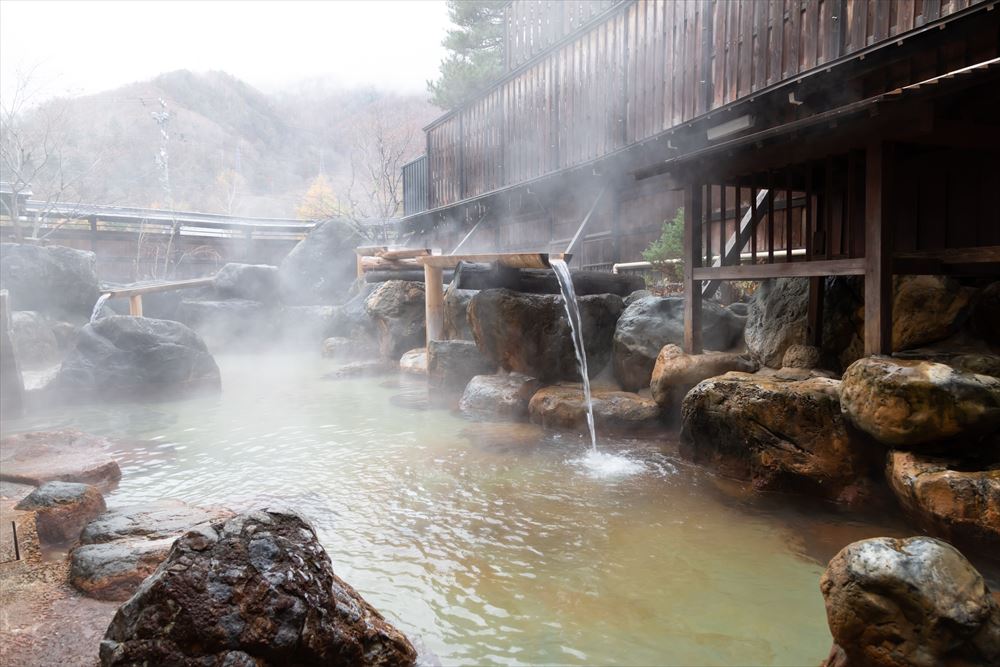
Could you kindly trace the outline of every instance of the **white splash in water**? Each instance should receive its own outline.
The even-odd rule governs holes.
[[[577,360],[582,378],[584,393],[584,397],[587,409],[587,420],[590,436],[592,454],[597,452],[596,433],[590,383],[588,372],[587,361],[583,338],[582,325],[579,309],[569,269],[564,260],[560,259],[550,259],[550,265],[558,280],[571,330]]]
[[[584,456],[573,461],[583,468],[589,476],[598,479],[609,479],[626,477],[641,473],[647,470],[645,463],[625,456],[608,453],[592,449]]]
[[[111,294],[109,293],[105,293],[100,296],[96,302],[90,319],[90,323],[94,323],[98,319],[99,319],[102,307],[109,298],[110,300]]]

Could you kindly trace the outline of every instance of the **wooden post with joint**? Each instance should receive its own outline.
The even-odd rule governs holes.
[[[684,286],[684,351],[689,354],[700,354],[702,350],[702,294],[700,282],[693,279],[694,269],[701,266],[702,250],[702,185],[689,184],[685,187],[684,204],[683,256]]]
[[[141,294],[134,294],[129,297],[130,311],[130,316],[143,317],[142,296]]]
[[[874,140],[866,149],[865,248],[865,299],[864,348],[866,356],[892,354],[892,306],[891,221],[888,215],[890,200],[889,184],[892,155],[892,146]]]
[[[442,340],[444,331],[443,289],[443,271],[441,267],[424,264],[425,286],[425,313],[426,339],[428,343],[432,340]]]

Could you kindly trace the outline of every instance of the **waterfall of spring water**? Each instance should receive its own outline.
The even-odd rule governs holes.
[[[582,378],[585,400],[587,408],[587,420],[590,436],[592,450],[596,452],[597,446],[590,382],[588,374],[586,352],[584,346],[581,317],[569,269],[564,260],[558,259],[550,259],[550,265],[558,280],[571,330],[577,360]]]
[[[99,317],[101,309],[105,302],[111,297],[111,293],[105,293],[100,296],[96,302],[94,308],[93,308],[91,317],[89,321],[91,323],[95,322]]]

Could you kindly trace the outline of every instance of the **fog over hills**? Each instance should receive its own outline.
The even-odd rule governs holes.
[[[370,213],[363,200],[371,184],[365,183],[366,161],[373,159],[369,144],[379,136],[407,161],[424,150],[419,129],[439,112],[420,94],[401,95],[374,88],[342,89],[314,79],[273,94],[266,94],[224,72],[196,73],[182,70],[89,96],[51,100],[20,118],[26,132],[37,137],[49,133],[58,156],[31,183],[35,197],[120,205],[162,207],[257,216],[294,217],[309,186],[322,172],[341,207],[352,208],[361,218]]]

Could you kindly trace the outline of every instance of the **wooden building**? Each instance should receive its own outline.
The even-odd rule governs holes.
[[[685,213],[685,285],[689,350],[700,350],[700,304],[722,281],[794,276],[811,277],[812,336],[819,336],[823,275],[865,275],[865,343],[868,354],[891,351],[890,287],[893,273],[1000,274],[1000,8],[995,0],[609,0],[588,2],[514,0],[506,9],[506,73],[488,89],[426,127],[426,154],[404,167],[405,214],[400,229],[425,245],[449,249],[468,236],[464,250],[573,252],[575,265],[596,268],[634,260],[682,205]]]

